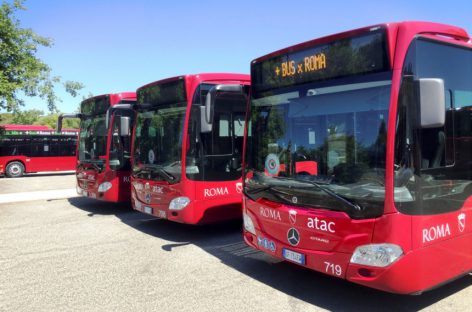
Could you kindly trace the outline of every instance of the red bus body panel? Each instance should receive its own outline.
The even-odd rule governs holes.
[[[16,155],[14,156],[0,156],[0,175],[5,174],[6,167],[10,162],[17,161],[21,162],[25,168],[25,173],[29,173],[51,171],[71,171],[75,169],[76,161],[76,156],[69,156],[31,157],[24,155]],[[7,130],[30,131],[41,131],[51,133],[55,133],[55,130],[50,129],[48,126],[36,125],[9,125],[0,125],[0,128]],[[78,129],[63,129],[63,131],[72,132],[78,133]]]
[[[80,167],[79,154],[77,151],[77,166],[76,170],[77,188],[77,193],[84,196],[109,202],[127,202],[131,199],[130,182],[130,171],[116,170],[112,170],[109,165],[108,160],[112,134],[111,131],[111,126],[108,130],[107,149],[107,154],[102,158],[106,160],[106,165],[102,173],[89,168]],[[110,102],[110,107],[111,107],[117,104],[122,100],[136,100],[136,92],[121,92],[123,93],[109,94]],[[99,192],[98,189],[99,185],[104,182],[109,182],[113,185],[107,192]],[[101,97],[105,95],[101,95],[96,97]]]
[[[254,224],[256,236],[244,229],[244,240],[250,246],[284,260],[281,250],[286,249],[305,255],[305,267],[367,286],[390,292],[405,294],[419,293],[466,274],[472,270],[472,193],[467,199],[460,210],[436,215],[416,216],[401,214],[395,207],[393,194],[394,182],[394,140],[397,112],[397,106],[403,63],[410,43],[417,35],[430,36],[443,41],[465,46],[472,47],[468,34],[461,28],[433,23],[421,22],[404,22],[367,27],[317,39],[271,53],[254,61],[261,61],[297,49],[327,42],[361,33],[377,27],[385,27],[387,34],[388,50],[390,54],[390,63],[393,73],[388,125],[384,216],[374,219],[354,220],[344,213],[312,208],[302,208],[263,200],[253,201],[243,195],[243,212],[249,216]],[[404,254],[395,262],[384,268],[368,266],[350,263],[351,256],[358,245],[389,243],[401,246]],[[288,232],[291,228],[296,228],[300,234],[300,242],[295,247],[289,243]]]
[[[190,224],[196,224],[211,223],[234,219],[241,218],[241,202],[242,180],[214,182],[210,181],[191,181],[186,176],[185,169],[188,126],[193,96],[202,81],[217,84],[243,84],[247,85],[251,82],[249,75],[239,74],[213,73],[203,73],[205,74],[188,75],[161,80],[148,84],[142,87],[169,82],[178,79],[186,79],[187,106],[185,123],[183,131],[184,135],[182,147],[182,176],[180,182],[171,185],[166,182],[145,180],[131,176],[132,185],[131,192],[133,209],[151,214],[156,217],[170,220],[176,222]],[[179,211],[170,211],[168,207],[171,200],[179,196],[185,196],[191,199],[190,205]],[[147,211],[144,209],[152,209]]]

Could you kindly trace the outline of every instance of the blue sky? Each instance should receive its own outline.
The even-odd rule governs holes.
[[[38,56],[53,69],[53,74],[68,80],[80,81],[86,86],[81,95],[133,91],[147,83],[168,77],[189,73],[210,72],[228,72],[249,73],[250,60],[278,49],[329,34],[379,23],[409,20],[421,20],[445,23],[462,27],[472,34],[472,3],[468,1],[387,1],[319,1],[299,0],[281,1],[277,0],[199,1],[170,0],[166,1],[138,0],[129,1],[93,0],[72,1],[68,0],[26,0],[24,4],[28,9],[17,14],[23,28],[31,28],[40,35],[52,38],[55,42],[53,48],[40,48]],[[56,91],[63,101],[57,105],[61,112],[74,112],[82,98],[71,98],[59,87]],[[36,108],[47,111],[45,103],[38,98],[26,98],[26,109]]]

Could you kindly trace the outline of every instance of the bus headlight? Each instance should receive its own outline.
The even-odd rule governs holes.
[[[171,210],[181,210],[185,208],[190,202],[190,200],[188,197],[182,196],[181,197],[177,197],[170,201],[169,208]]]
[[[251,217],[246,213],[244,211],[243,215],[243,219],[244,229],[249,232],[253,234],[254,235],[256,235],[256,233],[255,229],[254,224]]]
[[[400,246],[393,244],[372,244],[368,245],[357,247],[352,256],[350,262],[352,263],[371,266],[376,267],[385,267],[393,263],[403,255],[403,252]]]
[[[98,192],[105,192],[112,188],[112,183],[108,182],[104,182],[100,184],[98,188]]]

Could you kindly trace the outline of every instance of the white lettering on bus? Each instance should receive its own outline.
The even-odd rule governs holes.
[[[424,229],[422,230],[423,238],[423,243],[433,241],[437,239],[444,238],[451,235],[450,228],[448,223],[444,224],[433,226],[428,229]]]
[[[221,188],[216,188],[204,189],[204,197],[212,197],[217,196],[228,195],[229,193],[227,187],[219,187]]]
[[[316,217],[314,218],[308,218],[307,227],[310,228],[326,232],[335,233],[335,228],[334,230],[335,224],[334,222],[330,222],[323,220],[321,220]]]
[[[152,192],[154,193],[163,194],[163,187],[161,186],[152,186]]]
[[[260,207],[260,215],[265,218],[272,219],[277,221],[281,221],[281,219],[280,212],[276,210],[268,208],[262,207]]]
[[[130,176],[124,176],[123,178],[123,182],[126,183],[130,183],[131,179],[130,181]]]

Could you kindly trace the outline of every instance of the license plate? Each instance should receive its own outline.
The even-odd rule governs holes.
[[[152,207],[145,206],[143,210],[144,212],[145,213],[153,215],[152,214]]]
[[[282,256],[287,260],[303,265],[305,264],[305,255],[291,250],[287,249],[284,248],[282,251]]]

